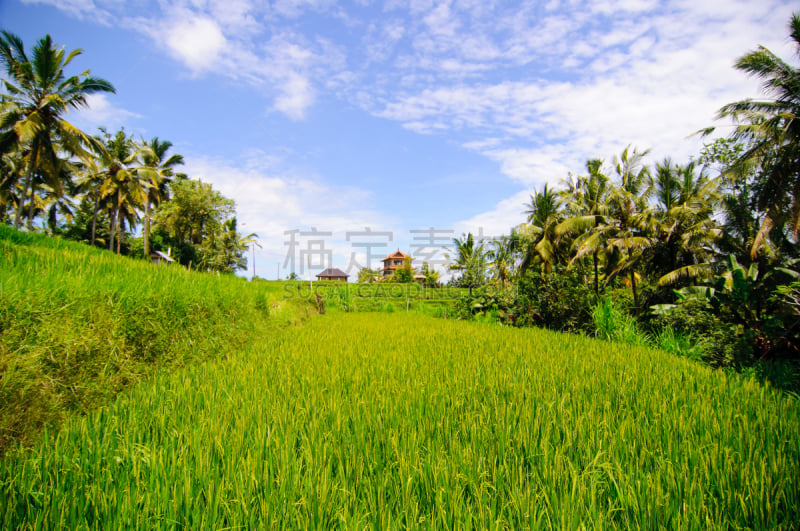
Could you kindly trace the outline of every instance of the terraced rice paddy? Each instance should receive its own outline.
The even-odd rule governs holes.
[[[0,466],[0,527],[129,529],[318,528],[663,528],[667,529],[794,528],[800,523],[800,413],[797,401],[756,384],[661,352],[537,330],[521,330],[401,314],[341,314],[316,317],[301,327],[283,330],[223,359],[159,375],[87,417],[73,419],[59,433],[48,433],[36,448],[9,455]]]

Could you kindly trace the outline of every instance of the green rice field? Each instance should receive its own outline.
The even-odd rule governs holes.
[[[397,313],[341,313],[312,317],[303,326],[280,328],[220,358],[159,372],[106,406],[72,418],[59,430],[46,432],[34,447],[11,451],[0,463],[0,528],[47,529],[394,529],[796,529],[800,524],[800,412],[797,400],[754,382],[657,351],[535,329],[516,329]]]

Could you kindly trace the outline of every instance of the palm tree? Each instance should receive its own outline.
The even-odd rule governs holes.
[[[751,255],[753,260],[763,248],[772,229],[788,222],[791,234],[797,239],[800,228],[800,81],[800,69],[795,68],[763,46],[739,58],[735,64],[736,68],[763,81],[762,90],[769,99],[759,100],[747,99],[725,105],[718,113],[718,118],[731,118],[736,125],[732,137],[747,142],[748,148],[731,167],[734,171],[738,166],[758,162],[762,170],[756,193],[756,203],[759,210],[766,213],[761,226],[753,241]],[[798,53],[800,53],[800,14],[794,13],[789,22],[790,36]],[[711,134],[713,127],[705,130],[703,134]]]
[[[704,170],[698,172],[696,162],[691,162],[683,166],[676,165],[669,159],[665,159],[663,163],[656,165],[656,202],[653,228],[657,237],[654,247],[654,263],[662,265],[662,271],[668,272],[659,279],[660,284],[671,284],[683,277],[695,277],[710,272],[710,262],[714,254],[713,246],[720,235],[720,231],[713,217],[715,207],[719,201],[718,187],[719,179],[709,179]]]
[[[24,171],[24,161],[22,155],[17,146],[11,144],[3,151],[0,160],[0,222],[6,222],[12,210],[15,211],[21,200],[21,194],[19,177]]]
[[[132,137],[126,136],[124,130],[120,129],[113,137],[101,128],[103,148],[98,152],[103,179],[98,192],[100,201],[109,211],[110,225],[109,250],[113,250],[115,238],[117,246],[116,252],[120,255],[122,234],[125,224],[132,227],[138,220],[138,210],[145,203],[146,197],[145,187],[139,175],[138,158],[141,152],[137,147]]]
[[[200,267],[208,271],[216,271],[222,273],[233,273],[237,270],[246,269],[247,261],[245,254],[251,242],[255,241],[256,235],[252,233],[245,236],[238,233],[236,217],[232,217],[222,223],[220,230],[210,233],[202,245],[202,255]]]
[[[623,190],[633,196],[637,197],[646,202],[652,192],[653,183],[649,168],[643,162],[644,157],[649,154],[650,150],[640,152],[634,147],[632,151],[630,144],[623,151],[619,157],[614,156],[614,168],[619,178],[619,189]]]
[[[145,191],[143,240],[145,257],[149,257],[150,213],[150,204],[157,206],[169,197],[168,186],[170,179],[174,174],[174,167],[184,163],[183,155],[175,154],[167,157],[167,153],[172,146],[171,141],[160,141],[158,137],[154,137],[149,143],[145,143],[142,155],[142,168],[138,171],[144,180]]]
[[[555,229],[562,220],[561,199],[556,192],[545,185],[542,191],[532,193],[530,203],[525,205],[526,209],[524,212],[527,216],[527,222],[519,226],[518,231],[520,235],[527,243],[525,255],[520,268],[524,270],[531,266],[537,258],[541,263],[542,273],[551,273],[553,264],[559,259],[558,246],[558,236]]]
[[[65,55],[65,49],[55,47],[50,36],[46,35],[35,45],[31,58],[27,56],[21,38],[3,30],[0,34],[0,57],[6,68],[6,77],[3,81],[2,108],[0,123],[0,145],[6,145],[12,141],[18,144],[25,158],[23,197],[19,199],[15,219],[15,227],[20,228],[24,199],[28,197],[28,228],[32,226],[37,182],[45,182],[57,193],[61,193],[62,185],[59,179],[59,150],[83,158],[90,156],[83,146],[96,146],[96,142],[62,117],[69,110],[87,106],[87,95],[99,92],[115,92],[114,87],[106,80],[90,76],[88,71],[76,76],[66,77],[65,68],[82,52],[79,48]]]
[[[607,210],[600,218],[596,217],[595,227],[588,235],[580,239],[576,252],[571,263],[589,254],[602,253],[605,263],[606,274],[603,285],[604,287],[619,274],[628,273],[634,301],[634,305],[638,307],[637,270],[648,249],[653,245],[654,239],[649,236],[653,225],[652,212],[648,204],[648,199],[654,189],[649,169],[643,164],[642,159],[649,151],[640,152],[627,146],[620,157],[615,157],[614,166],[618,179],[618,184],[610,186],[604,197]]]
[[[604,223],[608,211],[607,200],[611,189],[609,179],[601,170],[603,163],[601,159],[589,159],[586,164],[588,175],[568,183],[567,190],[562,192],[562,200],[565,205],[565,211],[571,215],[556,226],[555,234],[560,238],[568,234],[579,234],[572,245],[576,249],[580,248],[592,234],[592,229]],[[594,285],[595,293],[599,298],[599,264],[602,247],[599,243],[591,246],[594,277]]]
[[[99,157],[92,157],[77,165],[78,169],[77,189],[84,197],[92,202],[92,218],[91,227],[90,244],[94,247],[96,239],[96,228],[98,216],[101,211],[101,197],[100,190],[105,178],[104,168],[100,167],[101,161]],[[110,206],[102,210],[111,210]]]
[[[504,285],[514,276],[521,247],[521,240],[516,228],[513,228],[510,235],[504,235],[491,241],[491,247],[486,255],[495,278]]]
[[[482,244],[476,243],[473,234],[469,233],[459,238],[453,239],[453,244],[455,248],[455,261],[449,266],[451,270],[461,271],[462,275],[461,277],[463,284],[468,287],[470,296],[472,296],[473,288],[479,286],[483,283],[486,266],[486,254]]]

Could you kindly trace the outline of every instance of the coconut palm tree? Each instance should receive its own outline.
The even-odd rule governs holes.
[[[757,208],[765,214],[760,228],[753,241],[751,252],[752,259],[765,247],[768,236],[772,229],[788,223],[790,232],[796,240],[800,229],[800,81],[800,69],[794,67],[762,45],[737,60],[735,67],[751,76],[762,79],[762,90],[768,99],[760,100],[747,99],[727,104],[719,110],[718,118],[731,118],[736,126],[732,138],[747,141],[748,148],[733,165],[734,170],[739,166],[757,162],[761,167],[761,177],[755,191]],[[800,13],[793,13],[789,23],[790,37],[796,50],[800,55]],[[710,134],[714,127],[705,130],[704,134]]]
[[[142,166],[138,172],[143,179],[145,190],[143,239],[145,257],[149,257],[150,215],[150,205],[157,206],[164,200],[169,198],[168,185],[174,173],[174,167],[184,163],[183,155],[173,154],[167,157],[167,153],[173,144],[167,140],[162,141],[156,136],[148,143],[144,143],[141,156]]]
[[[455,259],[449,267],[452,270],[461,272],[462,285],[468,286],[470,296],[472,296],[473,288],[482,285],[484,279],[486,267],[486,253],[482,243],[477,243],[471,233],[469,233],[459,238],[452,239],[455,250]]]
[[[671,284],[684,277],[696,277],[711,272],[711,261],[715,253],[714,244],[722,234],[714,218],[715,207],[719,202],[718,179],[709,179],[704,170],[699,171],[695,161],[682,166],[676,165],[669,159],[656,166],[655,195],[657,199],[653,219],[653,232],[657,237],[654,243],[654,264],[661,264],[661,270],[667,272],[658,282],[663,285]]]
[[[555,233],[559,238],[569,234],[577,235],[573,244],[573,249],[579,249],[593,233],[592,229],[604,223],[608,210],[607,200],[611,189],[609,177],[601,172],[603,161],[599,159],[591,159],[586,162],[588,174],[568,183],[567,189],[561,193],[565,208],[569,216],[556,226]],[[595,295],[599,297],[599,265],[602,249],[601,242],[596,242],[591,248],[593,266]]]
[[[96,241],[96,236],[97,220],[101,211],[111,211],[110,204],[103,208],[101,204],[101,197],[100,190],[105,178],[104,168],[101,167],[101,157],[92,157],[77,165],[77,173],[78,177],[76,183],[78,192],[92,203],[92,216],[90,236],[90,244],[94,246]]]
[[[606,272],[603,287],[621,274],[628,274],[635,304],[638,308],[637,271],[646,255],[645,251],[653,245],[654,240],[650,235],[653,225],[652,211],[648,204],[648,199],[653,190],[653,183],[649,169],[641,162],[648,151],[640,152],[627,146],[619,157],[614,157],[614,168],[619,182],[610,186],[603,199],[607,209],[597,221],[590,234],[581,239],[578,243],[573,262],[591,254],[601,253],[604,260]]]
[[[491,246],[486,255],[493,274],[494,278],[504,285],[516,274],[516,268],[521,248],[521,240],[516,228],[513,228],[510,235],[504,235],[498,238],[492,239]]]
[[[526,209],[524,212],[527,216],[527,222],[519,226],[518,231],[520,235],[527,243],[527,249],[520,268],[524,270],[531,266],[538,259],[541,263],[541,270],[543,274],[552,272],[553,264],[559,259],[558,238],[555,229],[562,220],[561,200],[557,192],[545,185],[542,191],[532,193],[530,203],[525,205]]]
[[[22,193],[21,189],[20,176],[24,171],[25,162],[17,146],[13,144],[8,145],[6,150],[2,152],[2,157],[0,157],[0,222],[5,222],[15,211],[21,200]]]
[[[44,182],[56,193],[61,193],[63,189],[58,168],[62,150],[68,156],[89,157],[86,146],[95,146],[96,142],[65,119],[64,114],[69,110],[87,106],[87,95],[100,92],[115,92],[114,87],[106,80],[90,76],[88,70],[78,75],[67,77],[65,70],[82,51],[78,48],[67,54],[63,48],[56,47],[48,34],[39,40],[29,58],[19,37],[3,30],[0,34],[0,58],[6,69],[0,106],[0,146],[13,142],[19,145],[25,159],[23,195],[18,202],[14,226],[20,228],[25,197],[29,204],[27,226],[32,226],[37,183]]]
[[[113,136],[109,135],[106,130],[101,129],[103,135],[99,138],[104,146],[98,152],[102,174],[102,180],[98,192],[100,204],[108,209],[110,224],[109,250],[113,250],[115,238],[117,246],[116,252],[120,255],[122,234],[126,224],[130,227],[138,221],[138,211],[146,201],[145,187],[139,173],[138,157],[142,154],[132,137],[126,135],[122,128]]]

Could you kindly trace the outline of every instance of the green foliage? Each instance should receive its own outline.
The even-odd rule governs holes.
[[[423,262],[420,272],[424,277],[424,286],[428,288],[435,288],[440,286],[440,273],[430,266],[429,262]]]
[[[549,332],[432,319],[404,314],[332,314],[313,318],[302,327],[278,331],[243,349],[228,349],[228,359],[190,365],[171,374],[164,371],[109,405],[48,434],[31,451],[9,455],[0,465],[0,528],[217,529],[327,528],[568,529],[595,528],[671,529],[792,528],[800,518],[800,446],[800,411],[795,400],[744,379],[650,349]]]
[[[458,314],[460,318],[488,322],[496,322],[514,324],[516,316],[516,290],[501,284],[487,284],[469,294],[463,294],[458,300]]]
[[[453,244],[455,248],[455,257],[450,267],[451,270],[460,272],[459,276],[451,280],[450,285],[456,287],[469,288],[471,294],[473,289],[483,285],[486,279],[487,259],[482,243],[476,242],[472,234],[468,233],[460,238],[453,239]]]
[[[237,230],[234,201],[223,196],[209,184],[179,175],[169,184],[171,195],[169,200],[161,203],[154,213],[156,233],[162,233],[176,249],[175,255],[181,264],[207,271],[230,273],[247,267],[246,251],[254,235],[242,236]],[[158,243],[154,235],[153,247],[158,251]]]
[[[222,228],[223,223],[234,214],[234,201],[226,198],[212,188],[211,184],[192,179],[178,177],[170,183],[171,199],[163,204],[155,211],[155,223],[177,240],[195,245],[201,245],[210,235],[218,233]]]
[[[559,267],[555,272],[548,275],[541,275],[537,272],[530,271],[521,278],[518,284],[515,314],[517,326],[542,326],[556,330],[587,333],[592,331],[592,310],[596,301],[593,289],[586,281],[584,273],[581,269],[576,267],[566,270]]]
[[[198,267],[203,270],[224,273],[232,273],[238,270],[243,270],[247,268],[247,259],[245,255],[248,249],[248,242],[238,233],[236,218],[234,217],[223,222],[218,232],[210,232],[200,248],[201,258]]]
[[[644,346],[650,344],[649,336],[640,330],[635,319],[629,314],[615,305],[611,298],[605,298],[598,303],[593,311],[592,316],[595,328],[595,335],[602,339],[635,345],[640,345]]]
[[[719,111],[719,118],[730,118],[736,125],[732,138],[747,141],[747,148],[729,167],[734,170],[743,166],[758,165],[755,201],[758,211],[764,213],[763,222],[753,241],[751,252],[753,258],[763,251],[774,228],[791,233],[796,242],[800,231],[800,125],[796,117],[800,115],[800,87],[797,82],[800,71],[762,46],[740,58],[735,62],[735,67],[748,75],[761,79],[765,100],[747,99],[725,105]],[[789,23],[789,33],[795,51],[800,51],[800,13],[793,13]]]
[[[380,271],[363,267],[359,269],[357,276],[357,283],[369,283],[373,282],[375,278],[380,277],[381,275]]]
[[[704,353],[703,344],[695,340],[691,334],[685,335],[675,331],[672,327],[667,326],[659,331],[654,340],[654,344],[663,350],[673,354],[689,358],[695,360],[701,360]]]
[[[403,284],[412,283],[414,282],[414,270],[412,266],[412,257],[406,256],[403,261],[403,266],[395,270],[392,275],[391,282]]]

